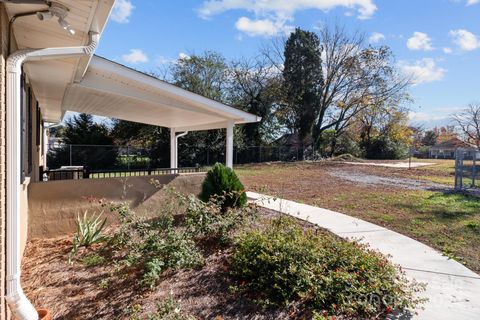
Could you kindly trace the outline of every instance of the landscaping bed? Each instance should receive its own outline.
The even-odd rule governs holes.
[[[324,230],[265,209],[249,206],[234,209],[222,208],[223,198],[204,203],[192,196],[186,197],[174,194],[153,220],[140,220],[123,204],[105,204],[107,216],[114,213],[120,216],[121,225],[102,232],[99,242],[72,251],[72,237],[43,240],[33,240],[28,243],[23,264],[22,280],[27,296],[35,305],[51,309],[55,319],[310,319],[378,319],[395,312],[403,313],[420,302],[414,295],[422,287],[408,282],[397,267],[391,265],[385,257],[361,245],[344,241]]]

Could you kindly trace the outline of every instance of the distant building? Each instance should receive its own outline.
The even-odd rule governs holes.
[[[455,159],[455,153],[457,149],[461,149],[465,150],[467,158],[476,154],[478,159],[480,156],[480,151],[474,144],[470,144],[463,141],[457,138],[452,138],[445,141],[431,147],[430,146],[429,154],[430,158],[449,159]]]

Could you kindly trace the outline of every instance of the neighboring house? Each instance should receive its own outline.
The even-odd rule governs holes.
[[[32,187],[48,189],[49,182],[41,182],[41,167],[46,157],[44,123],[59,123],[67,110],[167,127],[171,133],[170,168],[177,168],[177,142],[179,137],[188,131],[227,128],[226,164],[231,167],[233,156],[233,129],[235,124],[260,121],[258,117],[184,90],[132,69],[93,54],[114,4],[114,0],[68,0],[54,1],[30,0],[0,1],[0,41],[1,45],[0,70],[0,216],[1,220],[0,249],[1,262],[0,285],[1,302],[0,311],[0,320],[7,319],[6,300],[14,317],[19,320],[39,319],[36,311],[22,292],[20,280],[20,264],[29,228],[29,199]]]
[[[301,148],[302,146],[298,133],[287,133],[282,136],[276,140],[275,140],[273,144],[276,145],[286,147]],[[305,140],[305,145],[302,147],[307,147],[312,146],[313,142],[312,136],[308,136]]]
[[[430,158],[447,159],[455,159],[455,152],[459,149],[464,149],[466,157],[471,157],[476,154],[477,158],[480,158],[480,151],[475,145],[467,143],[457,138],[452,138],[433,146],[429,150],[429,154]]]

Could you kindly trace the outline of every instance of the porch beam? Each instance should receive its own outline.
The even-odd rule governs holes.
[[[178,149],[176,135],[176,130],[173,128],[171,128],[170,131],[170,167],[173,168],[177,168],[178,159],[177,156]]]
[[[230,168],[233,168],[233,159],[234,129],[234,124],[235,123],[231,122],[227,125],[226,142],[226,166]]]

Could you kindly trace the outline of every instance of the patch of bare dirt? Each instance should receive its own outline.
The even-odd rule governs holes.
[[[366,170],[346,170],[335,169],[327,171],[330,175],[341,179],[355,183],[369,186],[376,185],[386,186],[405,189],[414,190],[446,191],[451,190],[451,187],[436,183],[420,180],[410,178],[390,176],[384,176],[370,173]]]

